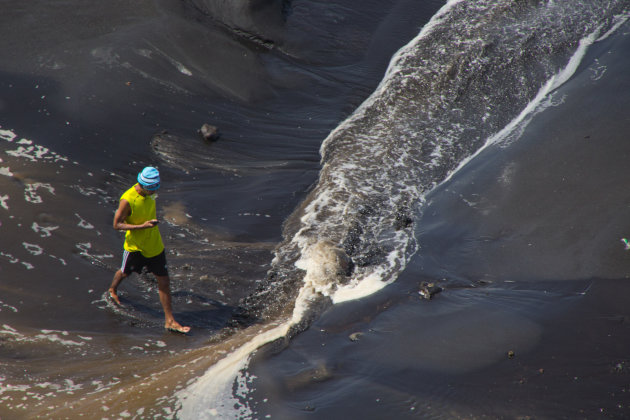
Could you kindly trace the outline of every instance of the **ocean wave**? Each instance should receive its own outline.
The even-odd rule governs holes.
[[[311,319],[328,304],[361,297],[374,292],[394,281],[418,248],[414,233],[414,224],[420,217],[426,195],[485,146],[499,143],[528,123],[530,115],[551,104],[550,94],[573,74],[583,58],[586,48],[618,25],[618,16],[627,14],[628,1],[606,1],[584,4],[567,1],[541,1],[491,0],[471,2],[452,0],[447,3],[412,41],[394,56],[384,79],[372,95],[325,139],[321,147],[322,167],[318,181],[304,201],[285,222],[283,242],[278,246],[271,270],[256,292],[243,301],[244,314],[254,320],[285,319],[284,324],[274,330],[278,335],[253,338],[246,348],[254,349],[265,343],[308,327]],[[245,368],[249,353],[238,352],[227,357],[221,368],[214,368],[180,394],[182,418],[216,415],[226,416],[247,414],[241,403],[237,414],[224,404],[225,389],[229,391],[238,372]],[[210,379],[219,373],[224,387]]]
[[[492,0],[473,2],[455,0],[447,3],[414,39],[394,56],[384,79],[372,95],[325,139],[321,146],[322,166],[318,183],[285,225],[284,240],[277,250],[272,270],[260,289],[245,302],[246,309],[256,317],[263,318],[284,312],[295,303],[298,295],[309,288],[305,301],[327,296],[336,301],[364,296],[393,281],[417,248],[412,225],[419,218],[425,195],[489,142],[494,143],[527,122],[527,118],[549,94],[571,76],[579,64],[586,48],[617,24],[629,4],[623,1],[607,1],[577,5],[573,2]],[[331,260],[332,268],[322,269],[326,252],[336,258],[340,252],[352,260],[353,269],[351,275],[341,275]]]

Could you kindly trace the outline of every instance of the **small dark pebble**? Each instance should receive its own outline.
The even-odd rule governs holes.
[[[443,289],[440,287],[435,285],[434,283],[423,282],[420,284],[420,288],[418,292],[422,298],[429,300],[433,298],[433,296],[442,291]]]
[[[205,141],[215,141],[221,136],[217,127],[206,123],[202,125],[202,126],[198,132]]]
[[[354,342],[359,341],[359,340],[363,334],[362,332],[355,332],[349,335],[349,339]]]

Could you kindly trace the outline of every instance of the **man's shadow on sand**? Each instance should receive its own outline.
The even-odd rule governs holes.
[[[192,328],[190,334],[201,331],[212,334],[217,332],[229,325],[230,321],[237,312],[237,308],[200,294],[187,291],[176,291],[171,293],[174,317],[181,325],[187,325]],[[117,305],[110,301],[110,306],[117,313],[130,318],[129,323],[134,326],[147,327],[164,327],[164,313],[156,295],[155,303],[147,303],[145,299],[133,293],[123,291],[118,294],[121,304]],[[186,306],[186,310],[177,310]]]

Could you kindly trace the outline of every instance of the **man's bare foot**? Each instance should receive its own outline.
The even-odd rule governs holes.
[[[123,306],[122,305],[117,295],[116,291],[112,288],[111,288],[108,290],[109,296],[114,302],[116,304],[119,306]]]
[[[187,326],[183,326],[178,323],[174,321],[169,324],[165,324],[165,329],[166,329],[171,332],[174,332],[184,334],[188,333],[191,329],[191,327]]]

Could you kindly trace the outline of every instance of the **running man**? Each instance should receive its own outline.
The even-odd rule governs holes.
[[[156,277],[158,284],[159,298],[165,314],[165,328],[170,331],[185,333],[190,332],[190,327],[180,325],[173,317],[171,302],[170,284],[163,242],[157,225],[155,200],[153,195],[160,186],[160,176],[158,170],[153,167],[145,167],[138,175],[136,184],[123,194],[113,220],[113,227],[117,230],[126,231],[122,266],[115,274],[109,290],[109,295],[116,304],[121,305],[117,292],[118,287],[124,278],[133,272],[140,273],[145,266]]]

